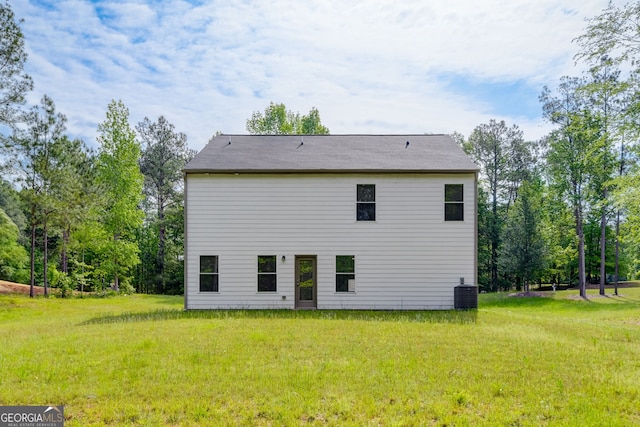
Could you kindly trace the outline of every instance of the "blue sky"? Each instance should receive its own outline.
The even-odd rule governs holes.
[[[245,133],[245,123],[253,111],[265,109],[271,101],[285,103],[289,109],[303,113],[318,107],[323,123],[334,133],[461,133],[467,137],[477,125],[496,119],[520,126],[527,139],[538,139],[551,129],[542,119],[538,97],[544,85],[555,87],[563,75],[579,76],[583,69],[572,60],[578,46],[571,42],[585,30],[585,18],[596,16],[607,6],[608,0],[482,0],[392,0],[217,1],[149,0],[122,1],[44,0],[22,0],[11,4],[22,24],[28,55],[27,71],[36,83],[28,102],[35,105],[45,93],[53,98],[59,111],[68,116],[68,135],[82,138],[95,148],[98,123],[104,121],[107,104],[113,99],[121,99],[129,109],[132,128],[146,116],[153,120],[162,115],[187,135],[190,148],[201,149],[215,132]]]

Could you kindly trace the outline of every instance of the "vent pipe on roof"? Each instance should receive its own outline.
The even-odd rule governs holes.
[[[231,145],[231,138],[229,135],[228,144],[229,145]]]
[[[410,143],[409,141],[406,141],[406,145],[405,148],[409,148],[407,147],[411,144]]]

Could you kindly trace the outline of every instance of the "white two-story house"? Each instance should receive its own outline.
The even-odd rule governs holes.
[[[185,184],[185,309],[244,309],[301,308],[336,309],[454,309],[454,288],[462,283],[476,284],[477,258],[477,220],[476,201],[478,168],[448,135],[221,135],[216,137],[184,168]]]

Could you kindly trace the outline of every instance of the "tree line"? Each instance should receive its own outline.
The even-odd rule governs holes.
[[[458,134],[457,138],[462,147],[481,167],[481,185],[479,197],[479,284],[487,291],[507,290],[514,286],[528,290],[531,283],[562,283],[577,286],[584,297],[588,283],[598,284],[600,293],[605,294],[605,284],[614,283],[616,295],[620,278],[634,278],[638,270],[640,239],[640,173],[638,161],[638,146],[640,103],[640,28],[635,24],[640,17],[640,1],[619,7],[612,3],[598,16],[588,19],[585,33],[574,40],[579,48],[574,59],[588,66],[588,72],[578,76],[563,76],[555,87],[544,87],[540,95],[543,116],[554,129],[540,141],[526,142],[518,127],[495,121],[476,127],[468,138]]]
[[[155,121],[146,118],[133,129],[129,123],[129,111],[121,101],[113,101],[108,105],[105,120],[98,125],[98,150],[92,150],[82,140],[69,138],[65,133],[66,116],[56,112],[54,101],[45,95],[39,104],[31,108],[10,124],[13,132],[3,138],[2,151],[4,159],[3,170],[14,179],[10,182],[3,178],[0,188],[0,237],[4,253],[0,252],[0,278],[30,284],[32,296],[34,284],[43,286],[46,295],[51,287],[59,288],[64,295],[74,290],[104,290],[108,288],[129,292],[178,293],[182,292],[182,180],[181,169],[194,153],[187,148],[185,135],[175,131],[174,126],[161,116]]]
[[[495,120],[477,126],[468,137],[453,133],[463,150],[479,164],[481,170],[478,200],[478,283],[485,292],[529,288],[535,284],[576,285],[584,296],[587,283],[598,283],[602,294],[608,281],[616,285],[621,278],[633,278],[638,270],[640,239],[640,173],[638,159],[638,115],[640,111],[640,31],[634,23],[640,16],[640,1],[620,7],[611,4],[602,14],[587,21],[586,33],[577,38],[576,60],[588,65],[589,71],[579,76],[565,76],[553,87],[544,87],[540,95],[541,113],[554,129],[539,141],[526,141],[518,126]],[[121,101],[111,101],[99,126],[96,150],[66,134],[66,117],[56,110],[54,101],[45,94],[38,105],[26,107],[25,96],[32,88],[32,80],[24,71],[26,57],[23,33],[8,3],[0,4],[0,56],[4,66],[0,68],[0,126],[8,130],[0,135],[0,278],[34,285],[59,288],[63,296],[74,290],[100,291],[110,288],[126,292],[183,293],[183,223],[182,166],[196,154],[187,147],[186,137],[162,116],[154,121],[147,118],[132,127],[128,109]],[[287,110],[284,104],[271,103],[263,112],[254,112],[245,124],[251,134],[328,134],[315,107],[306,116]]]
[[[32,79],[24,71],[27,56],[22,32],[9,3],[5,2],[0,8],[0,125],[8,130],[0,135],[0,160],[2,175],[0,182],[0,279],[30,284],[33,297],[35,284],[43,286],[46,295],[51,287],[59,288],[63,296],[74,290],[103,290],[107,288],[129,292],[181,293],[183,279],[182,256],[182,166],[195,154],[187,148],[186,137],[162,116],[154,121],[146,118],[133,128],[129,121],[129,109],[120,101],[109,102],[104,120],[98,126],[98,150],[91,149],[83,140],[70,138],[66,133],[67,118],[57,110],[53,100],[45,94],[38,105],[26,106],[25,96],[33,87]]]

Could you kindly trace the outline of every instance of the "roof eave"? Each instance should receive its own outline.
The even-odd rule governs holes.
[[[476,173],[480,170],[476,168],[474,169],[387,169],[298,169],[283,169],[279,170],[269,169],[218,169],[214,170],[210,169],[183,169],[184,174],[216,174],[220,175],[237,174],[468,174]]]

